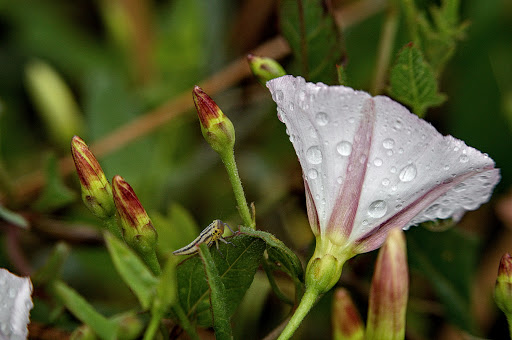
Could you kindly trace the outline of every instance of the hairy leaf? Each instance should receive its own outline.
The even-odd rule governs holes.
[[[234,244],[220,244],[220,253],[215,249],[210,250],[223,284],[229,297],[226,304],[227,315],[231,317],[252,281],[259,264],[265,248],[265,244],[262,240],[245,235],[236,235],[227,239]],[[189,318],[198,320],[199,326],[208,327],[213,325],[211,316],[209,299],[210,289],[205,274],[203,262],[197,255],[189,258],[180,264],[177,271],[179,300]]]
[[[402,103],[411,107],[414,113],[416,113],[419,117],[423,117],[427,108],[440,105],[445,100],[445,96],[439,93],[435,75],[431,68],[424,59],[420,50],[411,44],[407,44],[399,53],[396,61],[391,71],[389,92],[392,97]]]

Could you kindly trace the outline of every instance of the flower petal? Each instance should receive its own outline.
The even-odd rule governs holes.
[[[427,122],[410,113],[405,107],[384,96],[372,97],[367,93],[346,87],[307,83],[301,77],[283,76],[267,83],[278,106],[278,115],[285,124],[301,164],[314,206],[317,210],[321,234],[327,233],[336,242],[341,237],[352,242],[368,239],[380,229],[384,235],[390,227],[406,227],[431,219],[452,217],[458,221],[466,210],[473,210],[488,200],[493,188],[500,178],[498,170],[494,169],[494,162],[488,156],[450,136],[443,136]],[[378,247],[383,240],[373,236],[372,243]],[[374,107],[374,117],[367,108],[370,101]],[[372,133],[367,140],[360,134],[365,131]]]
[[[28,334],[27,325],[29,322],[29,313],[33,306],[31,298],[32,289],[32,285],[29,278],[22,278],[15,275],[4,269],[0,269],[0,331],[0,339],[26,339]]]

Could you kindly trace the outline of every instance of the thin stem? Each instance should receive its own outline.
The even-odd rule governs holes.
[[[115,215],[103,220],[103,222],[107,230],[118,239],[123,240],[123,238],[120,227],[118,225],[117,219]]]
[[[305,317],[311,309],[315,303],[319,295],[319,293],[315,290],[306,288],[306,291],[301,300],[301,301],[294,314],[277,340],[285,340],[290,339]]]
[[[157,276],[161,274],[161,268],[158,259],[157,260],[156,252],[154,250],[143,254],[141,254],[144,261],[155,275],[157,275]]]
[[[241,217],[245,225],[253,229],[256,228],[254,219],[251,215],[249,207],[247,203],[246,199],[240,178],[238,172],[233,150],[230,150],[226,152],[219,153],[221,159],[224,164],[230,180],[237,203],[238,210]]]
[[[174,312],[178,318],[181,326],[192,340],[201,340],[197,333],[195,328],[192,325],[188,319],[180,304],[176,303],[173,307]]]
[[[381,93],[385,85],[385,81],[391,58],[398,25],[399,12],[398,7],[394,0],[389,2],[385,20],[383,24],[380,40],[377,57],[375,73],[375,77],[372,85],[371,92],[373,95],[377,95]]]
[[[272,274],[272,271],[267,261],[267,259],[263,259],[261,263],[272,289],[278,298],[285,303],[293,306],[294,302],[285,295],[281,291],[277,285],[274,278]]]
[[[149,324],[144,334],[143,340],[151,340],[155,338],[155,336],[160,324],[160,316],[157,314],[152,314],[152,316]]]

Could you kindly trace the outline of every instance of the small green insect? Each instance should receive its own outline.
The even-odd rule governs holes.
[[[234,233],[232,229],[225,223],[220,220],[214,220],[211,224],[206,227],[195,240],[194,240],[188,245],[173,252],[174,255],[187,255],[196,253],[200,244],[205,243],[210,246],[215,242],[218,251],[219,249],[218,241],[219,240],[227,244],[233,244],[227,241],[222,237],[224,230],[226,226]]]

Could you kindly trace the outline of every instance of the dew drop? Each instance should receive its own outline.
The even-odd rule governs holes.
[[[368,209],[368,215],[374,218],[380,218],[386,214],[387,210],[387,205],[385,201],[381,200],[378,200],[371,203]]]
[[[373,164],[378,167],[382,165],[383,163],[382,159],[378,158],[375,158]]]
[[[404,149],[403,148],[399,148],[398,152],[400,153],[398,154],[403,154],[404,153]]]
[[[300,101],[301,99],[301,101],[305,100],[306,93],[304,91],[300,91],[298,95]]]
[[[394,147],[395,143],[394,139],[388,138],[383,141],[383,147],[387,149],[392,149]]]
[[[386,154],[389,156],[391,156],[395,153],[391,150],[387,150]]]
[[[289,110],[292,111],[296,108],[295,107],[294,103],[290,103],[289,106]]]
[[[456,185],[453,190],[456,192],[461,192],[465,190],[466,188],[466,184],[464,183],[460,183]]]
[[[384,178],[382,181],[382,185],[387,186],[390,184],[390,180],[388,178]]]
[[[400,172],[399,175],[399,179],[403,182],[409,182],[413,180],[416,176],[417,174],[417,170],[415,165],[413,164],[409,164],[403,168]]]
[[[343,179],[342,178],[340,175],[338,178],[337,176],[337,183],[340,184],[341,184]]]
[[[319,147],[315,146],[311,146],[306,152],[306,159],[312,164],[320,164],[322,161],[322,153]]]
[[[276,99],[278,101],[282,101],[284,99],[284,95],[282,91],[281,90],[277,90],[275,93]]]
[[[467,155],[464,154],[459,157],[459,161],[462,163],[464,163],[468,162],[469,158]]]
[[[392,168],[391,166],[390,172],[392,173],[396,173],[397,172],[397,168],[393,166]]]
[[[354,117],[350,117],[348,120],[349,123],[353,124],[355,122],[355,118]]]
[[[314,169],[310,169],[308,172],[308,177],[311,179],[315,179],[318,177],[318,173],[317,170]]]
[[[338,143],[336,148],[337,148],[338,153],[343,156],[349,156],[351,153],[352,149],[352,145],[350,142],[346,141],[341,141],[343,142]]]
[[[448,170],[450,169],[450,166],[448,165],[446,165],[442,168],[447,171]]]
[[[327,125],[329,121],[329,117],[328,117],[327,113],[323,112],[318,112],[316,115],[316,121],[319,126],[323,126]]]
[[[362,221],[362,225],[365,226],[369,225],[368,224],[368,222],[366,219]]]
[[[398,130],[400,130],[402,127],[402,122],[400,120],[396,120],[395,125],[394,123],[394,128]]]

